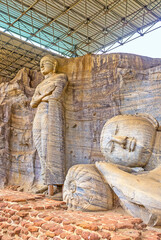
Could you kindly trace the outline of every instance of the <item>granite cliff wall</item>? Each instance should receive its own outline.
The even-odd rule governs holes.
[[[67,59],[59,59],[59,71],[68,74],[69,84],[65,96],[65,101],[64,105],[66,113],[66,157],[67,169],[74,164],[83,163],[93,163],[96,161],[104,159],[100,151],[99,141],[102,128],[105,122],[110,118],[116,115],[121,114],[149,113],[161,123],[161,118],[160,114],[161,110],[161,59],[156,59],[128,54],[110,54],[106,55],[87,55],[82,57]],[[40,181],[40,163],[32,139],[32,122],[35,114],[35,110],[31,109],[29,105],[35,88],[42,79],[41,74],[27,69],[22,69],[11,82],[2,81],[0,85],[0,106],[1,110],[0,119],[1,141],[0,160],[1,167],[0,170],[1,188],[5,184],[15,184],[23,186],[27,189]],[[147,169],[151,169],[161,163],[160,141],[157,141],[154,148],[154,152],[149,164],[147,165]],[[160,139],[160,133],[158,133],[158,139]]]

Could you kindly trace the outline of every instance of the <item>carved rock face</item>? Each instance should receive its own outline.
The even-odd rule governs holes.
[[[161,166],[151,171],[147,172],[146,171],[142,174],[135,175],[129,173],[122,170],[119,165],[109,163],[101,162],[97,162],[96,165],[97,168],[104,177],[104,178],[119,198],[122,206],[126,210],[133,216],[139,218],[143,220],[145,224],[148,224],[152,226],[159,225],[161,226],[161,183],[160,179],[161,173]]]
[[[128,115],[121,115],[114,117],[108,121],[106,123],[103,128],[101,135],[100,146],[101,144],[101,150],[107,161],[117,164],[132,167],[144,167],[147,163],[151,155],[156,133],[156,130],[158,126],[156,120],[149,116],[140,114],[136,116]]]
[[[63,200],[67,203],[68,209],[87,211],[92,211],[107,210],[112,208],[113,204],[113,195],[111,190],[107,183],[105,183],[103,179],[99,173],[94,165],[84,164],[80,164],[82,165],[76,165],[70,168],[66,177],[63,190]]]

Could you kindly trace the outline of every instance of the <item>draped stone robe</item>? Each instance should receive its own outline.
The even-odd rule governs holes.
[[[65,130],[64,111],[63,104],[64,92],[67,85],[67,76],[64,74],[53,74],[52,76],[43,80],[37,87],[34,95],[31,102],[31,107],[37,107],[37,111],[34,119],[33,126],[33,136],[35,145],[40,159],[41,167],[41,172],[43,183],[49,185],[51,184],[56,185],[60,185],[64,183],[65,173],[65,140],[64,142],[65,134]]]

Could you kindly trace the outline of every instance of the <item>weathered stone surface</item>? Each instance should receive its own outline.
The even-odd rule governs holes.
[[[124,208],[130,212],[133,216],[141,218],[145,223],[153,226],[156,225],[161,225],[161,182],[160,178],[161,172],[161,167],[156,168],[156,169],[144,174],[138,175],[134,175],[123,171],[119,169],[119,165],[115,165],[110,163],[101,162],[97,162],[96,165],[97,168],[104,177],[107,182],[119,198]]]
[[[1,172],[1,183],[2,185],[7,182],[9,184],[14,184],[23,185],[27,188],[31,187],[37,174],[34,170],[34,165],[36,158],[36,152],[33,146],[32,136],[31,129],[32,129],[31,122],[33,121],[33,117],[34,113],[29,106],[30,98],[33,94],[35,90],[31,87],[31,75],[34,75],[33,86],[37,79],[40,74],[37,73],[37,77],[36,78],[34,72],[32,73],[28,70],[22,69],[11,82],[6,82],[2,81],[0,89],[0,99],[1,117],[0,121],[1,129],[1,153],[4,155],[1,159],[2,163]]]
[[[72,166],[76,164],[86,164],[93,163],[98,160],[105,160],[100,150],[100,137],[101,131],[106,121],[112,117],[121,114],[149,113],[161,123],[160,87],[161,85],[161,59],[155,59],[128,54],[110,54],[106,55],[87,55],[82,57],[67,59],[58,59],[59,63],[59,67],[58,71],[64,73],[68,76],[69,84],[65,96],[65,103],[66,137],[65,144],[66,168],[67,170]],[[7,179],[8,184],[14,184],[31,187],[32,183],[37,184],[40,182],[40,161],[33,145],[32,136],[32,124],[36,110],[30,108],[29,103],[37,85],[42,81],[42,74],[23,68],[11,82],[1,79],[0,90],[0,109],[2,110],[0,116],[1,136],[0,140],[3,147],[0,153],[0,159],[1,163],[0,176],[2,186]],[[161,163],[161,140],[160,132],[156,132],[160,140],[154,146],[154,150],[147,166],[146,169],[153,169]]]
[[[121,114],[146,113],[151,114],[160,124],[160,93],[159,89],[161,82],[161,77],[160,73],[161,69],[161,60],[144,57],[128,54],[111,54],[107,55],[87,55],[80,58],[68,59],[62,59],[60,62],[60,71],[65,72],[68,76],[69,84],[65,102],[66,114],[66,154],[67,170],[74,164],[87,163],[93,163],[98,160],[105,160],[100,151],[100,137],[101,131],[106,121],[112,117]],[[147,169],[155,168],[161,162],[160,151],[157,147],[156,151],[156,155],[152,157]],[[150,90],[152,85],[152,91]]]
[[[95,165],[91,164],[79,164],[81,165],[76,165],[70,168],[66,177],[66,178],[63,189],[63,199],[66,203],[69,209],[75,210],[90,211],[96,211],[107,210],[112,209],[113,205],[113,194],[109,186],[104,180],[99,173],[96,168]]]

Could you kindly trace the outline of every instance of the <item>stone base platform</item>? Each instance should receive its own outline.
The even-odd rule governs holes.
[[[38,195],[9,190],[0,190],[0,240],[15,240],[19,239],[24,240],[49,240],[51,239],[58,240],[62,239],[67,240],[119,240],[157,240],[161,239],[161,229],[156,231],[151,229],[148,229],[141,219],[134,218],[125,214],[117,212],[117,210],[104,212],[81,212],[79,211],[75,212],[67,210],[64,202],[52,200],[42,195]]]

